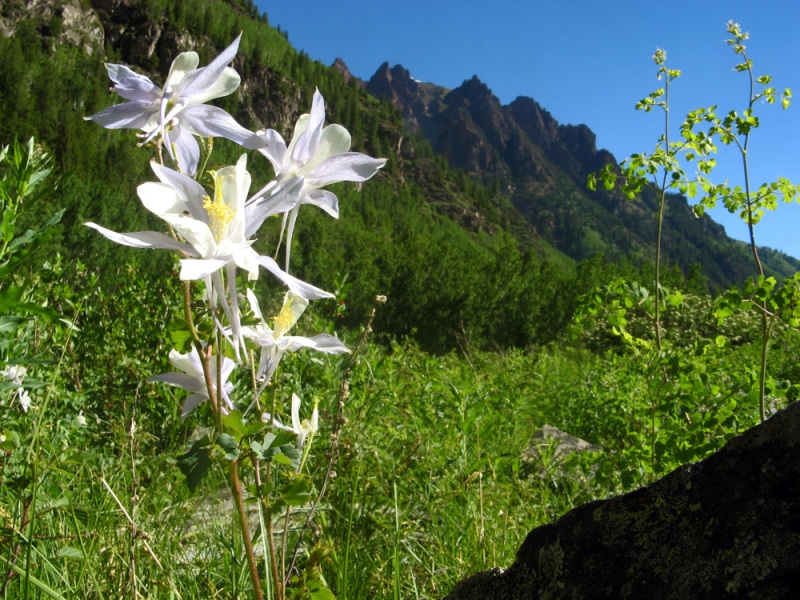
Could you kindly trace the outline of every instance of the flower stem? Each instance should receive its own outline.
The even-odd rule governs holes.
[[[244,504],[242,487],[238,470],[238,460],[233,460],[230,464],[230,474],[234,498],[236,506],[247,557],[249,572],[256,600],[263,600],[263,594],[262,590],[247,520],[246,510]],[[280,596],[278,600],[283,600]]]

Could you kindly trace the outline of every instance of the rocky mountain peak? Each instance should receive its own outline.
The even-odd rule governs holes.
[[[356,86],[363,89],[365,84],[362,80],[352,74],[344,60],[338,57],[337,57],[331,66],[334,69],[341,73],[345,80],[345,82],[349,84],[352,80],[356,82]]]
[[[543,108],[532,98],[520,96],[515,99],[508,107],[516,121],[534,143],[544,146],[550,146],[559,136],[559,124],[548,111]]]
[[[367,90],[376,97],[388,99],[394,104],[399,105],[408,100],[414,100],[418,94],[419,90],[419,85],[410,75],[409,71],[400,65],[390,67],[388,62],[384,62],[372,77],[367,84]]]
[[[448,91],[444,88],[431,84],[421,82],[413,78],[408,70],[399,64],[392,67],[385,61],[366,84],[366,90],[377,98],[389,100],[396,109],[402,113],[407,128],[414,132],[425,130],[427,135],[430,130],[432,118],[443,110],[442,99]]]
[[[495,104],[500,105],[499,101],[487,86],[475,75],[470,79],[464,81],[462,85],[451,92],[445,97],[445,103],[451,106],[456,106],[467,105],[479,109],[485,108],[488,104]]]

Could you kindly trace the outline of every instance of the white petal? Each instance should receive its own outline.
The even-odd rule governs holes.
[[[369,179],[376,174],[378,170],[385,165],[386,159],[376,159],[361,153],[349,152],[332,156],[320,164],[311,172],[306,174],[307,182],[314,187],[319,187],[335,182],[343,181],[360,182]]]
[[[316,190],[306,194],[303,198],[303,204],[311,204],[317,206],[322,209],[334,218],[338,218],[339,214],[338,199],[336,195],[326,190]]]
[[[169,354],[169,362],[175,367],[182,370],[188,374],[192,375],[199,381],[204,381],[203,370],[199,354],[194,347],[190,352],[183,354],[172,348]]]
[[[191,255],[196,255],[195,249],[184,243],[177,241],[162,233],[150,231],[123,233],[119,233],[109,230],[91,222],[87,222],[85,225],[96,230],[108,239],[122,245],[137,248],[160,249],[169,249],[187,253]]]
[[[229,288],[230,306],[228,317],[233,340],[233,345],[236,356],[237,362],[241,361],[239,352],[240,348],[244,349],[245,341],[242,332],[240,313],[238,302],[239,297],[237,290],[235,266],[229,263],[226,267],[227,284]]]
[[[161,217],[170,224],[176,232],[179,235],[195,249],[195,254],[203,258],[211,258],[215,256],[218,248],[217,243],[208,225],[201,221],[195,220],[189,216],[179,215],[175,216],[167,214]]]
[[[260,256],[258,260],[260,264],[288,286],[291,291],[309,300],[324,298],[333,298],[334,295],[296,278],[281,270],[275,261],[269,257]]]
[[[175,59],[172,64],[168,75],[164,84],[164,92],[168,94],[172,94],[176,85],[180,83],[185,78],[187,74],[197,69],[199,62],[199,57],[195,51],[180,53]]]
[[[291,414],[293,430],[298,434],[302,431],[301,422],[299,416],[299,410],[301,401],[297,394],[293,393],[292,396],[292,401]]]
[[[190,175],[194,175],[197,169],[200,155],[199,145],[196,140],[189,131],[181,126],[177,126],[167,133],[167,142],[171,156],[173,145],[177,152],[177,160],[178,164],[182,170]]]
[[[161,89],[157,86],[147,77],[136,73],[129,68],[123,65],[113,64],[105,64],[110,79],[115,83],[114,90],[116,93],[127,100],[131,100],[151,103],[157,102],[161,95]]]
[[[246,206],[245,213],[246,226],[245,231],[245,238],[250,239],[262,225],[265,219],[270,216],[287,212],[296,206],[299,201],[300,193],[304,182],[302,177],[294,177],[281,187],[269,197],[259,199]]]
[[[205,67],[192,74],[192,78],[183,83],[180,91],[184,100],[188,100],[192,103],[199,103],[231,93],[239,84],[239,75],[232,69],[226,67],[231,63],[237,52],[241,37],[241,33],[229,47],[228,47],[210,63]]]
[[[207,212],[202,205],[206,192],[204,188],[193,179],[174,170],[163,166],[151,160],[151,167],[156,175],[162,183],[174,188],[180,198],[185,202],[186,208],[194,219],[208,223],[208,216]]]
[[[295,149],[302,139],[304,139],[304,135],[309,126],[310,114],[302,114],[296,121],[291,142],[289,144],[287,150],[287,156],[286,163],[291,163],[294,159],[295,153]]]
[[[235,166],[227,167],[218,170],[215,178],[217,190],[224,202],[233,213],[233,217],[226,229],[226,239],[237,244],[245,243],[245,204],[251,181],[250,176],[246,169],[247,155],[243,153]]]
[[[170,214],[175,216],[183,214],[189,208],[186,204],[178,195],[174,188],[161,183],[149,182],[139,185],[136,191],[144,207],[160,217]]]
[[[340,340],[334,336],[322,333],[310,338],[314,343],[313,348],[324,353],[337,354],[350,353],[350,349]]]
[[[28,391],[21,387],[17,389],[18,399],[23,412],[27,412],[31,405],[31,399]]]
[[[286,227],[285,263],[287,272],[289,268],[291,252],[291,248],[293,237],[293,232],[298,214],[299,214],[299,205],[296,205],[288,214],[288,219],[286,215],[283,222]],[[281,234],[283,234],[283,230],[282,228]]]
[[[326,334],[319,334],[311,338],[299,336],[287,336],[283,338],[286,350],[294,352],[302,348],[309,348],[330,354],[338,354],[349,353],[350,351],[342,342],[333,336]]]
[[[248,272],[250,281],[258,279],[259,256],[248,244],[232,253],[234,263],[243,270]]]
[[[197,280],[212,274],[216,272],[227,264],[227,261],[215,259],[184,259],[180,261],[181,269],[179,277],[182,281],[193,280]]]
[[[156,113],[156,108],[151,102],[131,101],[109,107],[85,119],[91,120],[106,128],[113,129],[140,129],[144,128],[152,115]]]
[[[247,149],[263,149],[266,142],[254,133],[238,124],[233,117],[223,110],[217,107],[205,105],[198,105],[186,108],[181,113],[180,117],[182,126],[196,135],[203,137],[221,137],[231,140]]]
[[[290,428],[280,422],[277,418],[273,419],[273,418],[269,412],[262,413],[261,420],[262,422],[269,425],[273,425],[276,427],[289,431],[294,431]]]
[[[305,131],[301,135],[298,139],[291,155],[292,160],[297,164],[304,165],[308,163],[313,157],[317,151],[321,138],[325,115],[324,110],[324,101],[322,96],[317,89],[314,94],[312,105]]]
[[[277,338],[283,337],[287,332],[293,328],[307,307],[309,301],[305,298],[290,291],[285,294],[282,308],[278,316],[274,321],[274,333]]]
[[[174,372],[170,372],[153,376],[147,379],[148,382],[159,382],[178,387],[191,392],[197,392],[204,388],[203,382],[198,380],[196,376],[193,376],[186,373]]]
[[[348,131],[341,125],[334,124],[326,127],[322,130],[319,146],[311,160],[306,163],[307,172],[312,170],[319,164],[330,157],[339,154],[350,151],[351,141],[351,137]]]
[[[202,403],[208,399],[208,395],[197,393],[188,396],[185,401],[182,410],[182,418],[186,418],[190,412]]]
[[[271,163],[275,172],[276,177],[280,176],[286,165],[287,151],[287,146],[282,136],[274,130],[268,129],[266,130],[257,132],[258,137],[267,145],[259,150]]]
[[[249,303],[252,311],[257,319],[261,321],[264,320],[259,306],[257,298],[255,294],[251,289],[247,289],[246,294]]]
[[[232,68],[226,67],[213,80],[209,78],[212,73],[208,71],[209,67],[197,70],[197,77],[187,78],[188,86],[181,90],[181,100],[188,106],[195,106],[217,98],[229,95],[237,89],[241,82],[240,75]]]

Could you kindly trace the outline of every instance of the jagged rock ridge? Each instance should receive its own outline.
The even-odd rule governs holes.
[[[609,257],[651,261],[654,255],[656,198],[652,190],[643,194],[640,202],[629,202],[619,192],[587,191],[587,175],[617,161],[609,151],[597,148],[596,135],[585,125],[561,125],[532,98],[520,97],[504,107],[486,85],[475,76],[452,90],[414,80],[405,68],[383,63],[366,85],[367,92],[392,103],[403,115],[407,128],[424,134],[436,153],[446,156],[451,165],[487,182],[500,182],[501,189],[506,190],[513,204],[548,242],[575,259],[586,259],[601,251]],[[695,219],[685,198],[676,195],[670,197],[666,207],[662,245],[667,261],[687,271],[695,264],[701,264],[712,287],[723,287],[753,275],[744,246],[728,238],[723,228],[708,217]],[[776,262],[777,274],[791,274]],[[782,258],[800,268],[800,263],[783,254]]]

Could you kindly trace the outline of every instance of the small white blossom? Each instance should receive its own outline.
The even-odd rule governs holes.
[[[153,162],[151,166],[160,181],[141,184],[138,189],[139,197],[146,208],[169,224],[184,242],[154,231],[117,233],[90,222],[85,224],[114,242],[131,247],[170,249],[180,251],[188,257],[181,260],[180,280],[205,280],[210,294],[210,304],[215,307],[220,304],[231,325],[232,335],[231,342],[238,356],[244,341],[240,326],[235,271],[236,266],[248,272],[249,280],[257,279],[260,265],[278,278],[293,292],[308,299],[334,297],[329,293],[302,281],[283,271],[271,257],[261,256],[251,247],[253,242],[249,238],[266,217],[255,207],[251,210],[244,205],[251,182],[250,174],[246,170],[246,155],[242,155],[236,165],[223,168],[213,173],[215,188],[211,199],[201,185],[187,176]],[[224,268],[230,293],[226,295],[221,273]]]
[[[261,352],[257,375],[261,383],[261,390],[270,381],[284,353],[288,351],[294,352],[302,348],[308,348],[330,354],[340,354],[351,352],[339,339],[331,335],[323,333],[310,338],[299,336],[287,335],[297,322],[308,304],[308,300],[290,291],[285,294],[283,306],[279,314],[273,320],[272,327],[265,321],[254,293],[248,289],[247,297],[253,312],[260,323],[254,327],[246,326],[242,328],[244,337],[261,347]]]
[[[189,392],[182,409],[182,417],[186,418],[191,411],[203,402],[209,399],[209,392],[207,387],[200,357],[197,350],[193,348],[189,354],[182,354],[174,350],[170,351],[169,360],[172,365],[181,370],[177,372],[171,372],[149,377],[148,382],[161,382],[184,389]],[[229,397],[234,385],[227,381],[234,369],[235,361],[223,356],[220,376],[222,387],[217,396],[222,411],[226,414],[235,408]],[[217,380],[217,362],[215,357],[211,362],[211,375],[212,387],[216,392]]]
[[[264,142],[252,132],[239,125],[230,115],[220,108],[204,105],[210,100],[231,94],[239,87],[240,78],[237,72],[229,66],[238,49],[241,35],[206,67],[198,68],[199,58],[196,52],[185,52],[178,55],[173,62],[163,88],[159,88],[148,78],[122,65],[106,64],[109,77],[114,83],[114,91],[128,101],[105,109],[87,118],[108,129],[141,129],[145,144],[158,137],[163,139],[170,157],[177,161],[183,171],[194,176],[199,160],[199,146],[193,135],[204,137],[224,137],[250,149],[261,148]]]
[[[27,372],[26,366],[18,365],[9,365],[7,369],[0,370],[0,376],[6,381],[16,385],[15,392],[23,412],[27,412],[31,405],[31,401],[29,393],[22,385],[23,380]]]
[[[300,116],[296,124],[293,137],[288,148],[282,136],[272,129],[257,132],[264,144],[259,150],[272,164],[276,178],[250,199],[247,204],[262,203],[271,207],[271,214],[284,214],[282,230],[286,229],[285,269],[288,270],[293,232],[300,204],[314,204],[335,218],[339,216],[338,199],[333,193],[320,188],[335,182],[363,182],[375,175],[386,163],[386,159],[376,159],[361,153],[350,152],[351,136],[345,128],[336,124],[324,126],[325,116],[324,99],[317,89],[313,98],[311,113]],[[303,184],[300,193],[289,206],[281,205],[267,194],[273,190],[280,190],[281,186],[296,177],[302,178]]]
[[[288,427],[272,417],[269,412],[262,414],[262,422],[269,424],[273,424],[277,427],[297,434],[297,449],[302,450],[304,444],[309,434],[316,433],[319,428],[319,420],[318,409],[316,403],[310,420],[301,420],[299,414],[301,400],[294,392],[292,395],[292,407],[291,412],[292,426]]]

